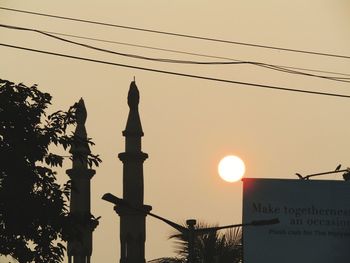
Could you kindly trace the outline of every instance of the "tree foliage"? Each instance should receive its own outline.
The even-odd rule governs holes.
[[[56,179],[56,172],[52,169],[62,166],[65,157],[50,151],[52,145],[61,146],[65,150],[80,140],[73,133],[69,134],[68,128],[76,123],[76,117],[77,103],[65,111],[58,111],[48,116],[45,112],[51,103],[51,94],[40,92],[36,85],[28,87],[23,84],[15,84],[9,81],[0,79],[0,227],[0,254],[11,256],[20,262],[57,263],[63,260],[65,247],[61,242],[68,239],[72,226],[67,205],[70,189],[69,181],[61,186]],[[97,155],[89,154],[88,163],[97,165],[100,161]],[[89,139],[89,144],[93,143]]]
[[[203,234],[199,234],[195,236],[194,247],[194,257],[195,263],[237,263],[242,262],[242,230],[239,226],[239,228],[231,229],[224,231],[214,231],[207,233]],[[178,255],[183,261],[183,262],[187,262],[188,254],[188,237],[186,234],[176,233],[170,236],[171,239],[175,239],[176,251]],[[203,223],[199,223],[194,227],[197,229],[212,227],[214,226]],[[170,259],[168,262],[172,262]]]
[[[160,258],[148,261],[147,263],[185,263],[186,261],[186,260],[182,258],[170,257],[162,257],[164,258]]]

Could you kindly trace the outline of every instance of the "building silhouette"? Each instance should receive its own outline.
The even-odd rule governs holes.
[[[90,181],[95,173],[95,170],[89,169],[87,159],[90,152],[89,146],[87,142],[87,134],[85,125],[87,114],[83,99],[80,99],[76,113],[77,117],[77,126],[74,135],[75,141],[70,150],[73,156],[73,168],[66,171],[71,180],[70,209],[70,215],[73,221],[74,227],[77,235],[72,239],[68,241],[68,246],[67,251],[69,263],[90,263],[90,259],[92,252],[92,233],[96,225],[90,224],[91,217],[91,204]]]
[[[144,205],[144,198],[143,163],[149,156],[141,150],[141,139],[144,134],[142,128],[141,122],[138,109],[139,101],[139,92],[134,80],[130,85],[128,96],[129,113],[125,130],[122,132],[125,139],[125,152],[119,154],[118,157],[123,163],[123,200],[137,209],[133,209],[126,206],[116,206],[115,210],[120,217],[120,231],[121,253],[120,263],[145,263],[145,249],[146,231],[145,220],[146,214],[139,210],[150,211],[152,206]]]

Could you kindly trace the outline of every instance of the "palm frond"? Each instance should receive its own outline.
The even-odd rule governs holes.
[[[206,263],[238,263],[242,261],[242,228],[238,227],[238,228],[231,229],[224,231],[214,231],[203,234],[199,234],[195,236],[194,251],[195,262]],[[175,251],[178,255],[180,259],[187,259],[188,255],[188,235],[184,233],[175,232],[170,235],[169,239],[174,239],[175,247]],[[218,226],[200,222],[195,227],[195,229],[201,229]]]

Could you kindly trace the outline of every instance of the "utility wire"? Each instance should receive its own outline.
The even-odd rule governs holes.
[[[154,61],[161,62],[173,63],[186,64],[191,64],[212,65],[216,65],[239,64],[249,64],[252,62],[242,62],[244,61],[236,62],[206,62],[196,61],[180,60],[160,58],[154,58],[137,55],[127,53],[123,53],[114,51],[107,49],[101,48],[94,46],[74,41],[59,37],[52,34],[48,33],[35,29],[20,27],[1,24],[0,23],[0,27],[4,27],[5,28],[18,30],[35,32],[46,36],[58,40],[72,44],[82,46],[87,48],[96,50],[117,55],[129,57],[134,58]]]
[[[259,65],[262,67],[268,68],[270,69],[279,71],[292,74],[302,75],[311,77],[315,77],[325,79],[342,82],[346,82],[349,83],[350,78],[338,77],[334,77],[319,75],[302,72],[288,69],[286,69],[279,67],[276,68],[276,67],[267,64],[265,65]]]
[[[164,31],[150,29],[144,28],[127,26],[123,25],[115,24],[90,20],[80,19],[71,17],[67,17],[49,14],[17,9],[2,7],[0,5],[0,9],[10,11],[28,14],[41,16],[54,18],[73,21],[99,25],[112,27],[123,28],[123,29],[139,31],[151,33],[161,34],[179,37],[181,37],[202,40],[231,44],[253,47],[283,51],[293,52],[331,57],[347,59],[350,59],[350,56],[346,55],[335,54],[318,52],[279,47],[264,45],[242,42],[226,40],[222,39],[205,37],[193,35],[179,33]]]
[[[345,82],[350,83],[350,81],[345,78],[334,77],[317,75],[308,73],[301,72],[293,70],[277,67],[273,65],[266,64],[257,62],[246,61],[224,62],[209,62],[193,61],[179,60],[159,58],[154,58],[137,55],[118,52],[114,51],[93,46],[79,42],[73,41],[44,32],[40,30],[29,28],[20,27],[8,25],[0,24],[0,27],[11,29],[26,31],[35,32],[57,40],[67,42],[76,45],[82,46],[86,48],[122,56],[152,61],[171,63],[189,64],[204,65],[218,65],[249,64],[258,66],[287,73],[296,74],[313,77],[321,78],[330,80],[334,81]]]
[[[136,66],[124,64],[117,63],[89,58],[69,55],[65,54],[42,50],[24,47],[2,43],[0,43],[0,46],[24,50],[39,53],[68,58],[78,60],[86,61],[103,64],[116,66],[135,69],[140,70],[165,74],[185,77],[206,80],[225,83],[236,84],[240,85],[257,87],[259,88],[276,90],[293,92],[309,94],[328,96],[346,98],[350,99],[350,95],[323,92],[306,90],[297,89],[289,88],[278,86],[274,86],[255,83],[251,83],[232,80],[223,79],[190,74],[178,72],[168,71],[150,68]]]
[[[74,35],[75,34],[59,33],[60,32],[47,31],[43,30],[42,32],[48,33],[51,34],[71,37],[75,38],[95,41],[100,42],[115,44],[135,47],[154,50],[162,51],[181,54],[191,55],[201,57],[220,59],[231,61],[236,61],[238,62],[243,61],[237,59],[219,56],[210,55],[206,54],[190,52],[178,50],[162,48],[158,47],[143,45],[116,41],[90,37]],[[273,64],[269,64],[261,62],[256,62],[252,61],[255,63],[258,63],[270,65],[277,67],[288,69],[292,69],[299,70],[314,72],[331,74],[345,76],[349,76],[350,78],[350,74],[331,71],[320,70],[307,68],[294,67],[290,66],[279,65]],[[343,78],[346,79],[348,78]]]

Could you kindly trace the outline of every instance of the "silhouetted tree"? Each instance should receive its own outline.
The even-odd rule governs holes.
[[[0,254],[11,256],[20,262],[53,263],[61,262],[63,259],[65,247],[61,242],[70,238],[73,227],[67,207],[67,202],[69,197],[70,185],[69,181],[62,186],[57,182],[54,167],[62,166],[64,156],[52,153],[52,145],[61,146],[65,150],[75,143],[79,143],[79,139],[67,130],[76,122],[76,104],[67,111],[58,111],[48,116],[44,113],[51,101],[51,96],[38,90],[36,86],[28,87],[23,84],[15,84],[6,80],[0,80]],[[97,155],[90,154],[88,158],[89,165],[97,165],[100,161]]]
[[[202,234],[196,235],[195,239],[194,248],[194,253],[195,263],[235,263],[242,262],[242,228],[235,228],[224,231],[213,231],[209,233]],[[188,256],[188,238],[186,235],[179,233],[172,234],[169,238],[175,239],[176,245],[176,251],[181,259],[185,262]],[[203,223],[199,223],[194,227],[197,229],[212,227],[212,226]]]
[[[148,263],[184,263],[187,261],[182,258],[168,257],[162,257],[164,258],[160,258],[148,261]]]

